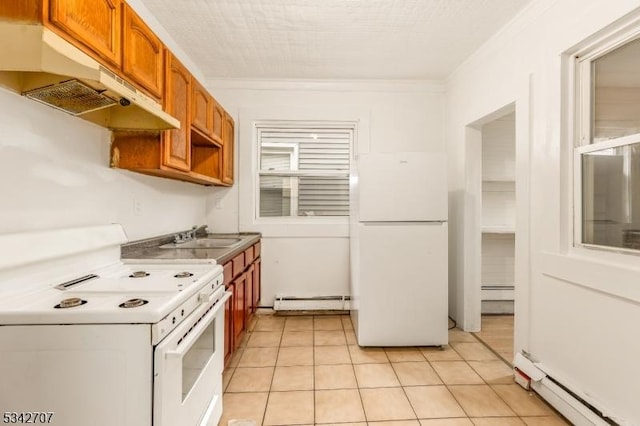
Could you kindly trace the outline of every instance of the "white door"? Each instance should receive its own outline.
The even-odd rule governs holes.
[[[423,346],[448,344],[448,274],[447,223],[423,222],[419,223],[365,223],[359,225],[359,258],[360,262],[359,293],[356,333],[360,346]]]
[[[446,155],[442,153],[403,152],[405,153],[376,153],[362,154],[358,159],[357,165],[359,222],[381,221],[446,221],[448,208],[447,192]]]

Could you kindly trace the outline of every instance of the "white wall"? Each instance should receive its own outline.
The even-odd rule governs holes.
[[[10,92],[0,89],[0,212],[0,233],[5,233],[39,229],[118,223],[123,224],[130,241],[185,229],[205,221],[206,195],[211,189],[196,185],[141,175],[122,170],[109,168],[110,131]]]
[[[516,277],[516,350],[525,349],[575,391],[609,414],[630,424],[640,424],[640,406],[636,403],[640,390],[640,342],[635,336],[640,317],[640,292],[629,284],[640,277],[637,257],[574,249],[570,244],[571,224],[570,145],[562,119],[562,53],[639,6],[639,1],[623,0],[612,2],[592,0],[538,0],[533,3],[465,62],[448,80],[446,141],[450,155],[450,191],[452,211],[452,292],[457,297],[453,313],[464,327],[473,327],[473,321],[465,315],[469,295],[464,265],[473,259],[465,259],[463,250],[474,225],[465,214],[465,209],[473,208],[475,200],[470,196],[466,179],[469,170],[467,160],[469,130],[467,126],[509,104],[516,103],[517,150],[516,155],[517,197],[525,202],[517,206]]]
[[[187,229],[205,222],[206,196],[212,189],[196,185],[109,168],[109,154],[110,134],[108,130],[29,100],[0,88],[0,214],[0,233],[60,227],[68,227],[116,222],[123,224],[130,240],[134,240]],[[203,80],[201,72],[152,15],[141,0],[129,0],[128,3],[199,80]]]
[[[515,112],[508,115],[492,121],[482,126],[482,181],[515,181]]]
[[[237,140],[236,173],[236,185],[229,189],[217,189],[209,196],[207,221],[211,229],[218,232],[234,232],[247,230],[238,217],[250,217],[251,181],[253,174],[251,159],[256,147],[251,132],[251,125],[242,120],[249,110],[253,118],[262,111],[272,119],[274,113],[282,119],[286,111],[315,111],[324,118],[337,120],[365,118],[360,124],[366,123],[367,129],[359,129],[359,151],[444,151],[443,125],[444,99],[441,85],[428,82],[344,82],[278,81],[266,82],[244,81],[210,81],[207,87],[236,120]],[[291,296],[349,295],[349,250],[347,221],[333,225],[284,231],[267,226],[251,225],[251,229],[263,232],[263,305],[270,306],[276,294]]]

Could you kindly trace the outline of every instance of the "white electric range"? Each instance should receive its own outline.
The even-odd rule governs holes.
[[[214,263],[190,263],[170,261],[151,261],[124,263],[120,260],[120,245],[127,240],[121,225],[101,226],[0,236],[0,406],[0,412],[16,416],[49,416],[52,425],[136,425],[170,426],[216,425],[222,413],[222,379],[224,343],[224,305],[230,295],[224,291],[222,267]]]

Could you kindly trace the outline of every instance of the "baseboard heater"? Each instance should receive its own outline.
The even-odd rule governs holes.
[[[594,401],[588,401],[586,396],[581,396],[544,371],[544,366],[533,362],[521,352],[515,356],[514,366],[516,382],[526,389],[535,391],[573,424],[579,426],[586,426],[631,425],[624,421],[610,416],[602,407],[598,407]]]
[[[306,297],[284,296],[276,296],[274,302],[273,310],[278,311],[315,310],[350,310],[350,296],[326,296]]]

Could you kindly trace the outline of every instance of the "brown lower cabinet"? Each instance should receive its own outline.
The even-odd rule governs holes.
[[[225,304],[225,321],[224,328],[225,332],[224,341],[224,363],[226,366],[230,359],[233,352],[233,308],[235,300],[234,298],[235,296],[234,287],[233,283],[230,283],[225,286],[226,291],[230,292],[233,296],[227,300]]]
[[[254,266],[252,263],[247,269],[245,273],[246,274],[245,287],[245,324],[249,325],[251,318],[255,312],[254,300],[253,293],[253,278]]]
[[[260,299],[261,289],[260,282],[261,284],[261,259],[257,258],[254,262],[253,267],[253,277],[252,281],[253,287],[252,294],[253,292],[253,304],[254,312],[258,308]]]
[[[241,342],[260,301],[260,272],[261,268],[260,249],[260,241],[234,257],[223,265],[225,289],[233,294],[225,307],[225,345],[224,352],[226,365]]]

